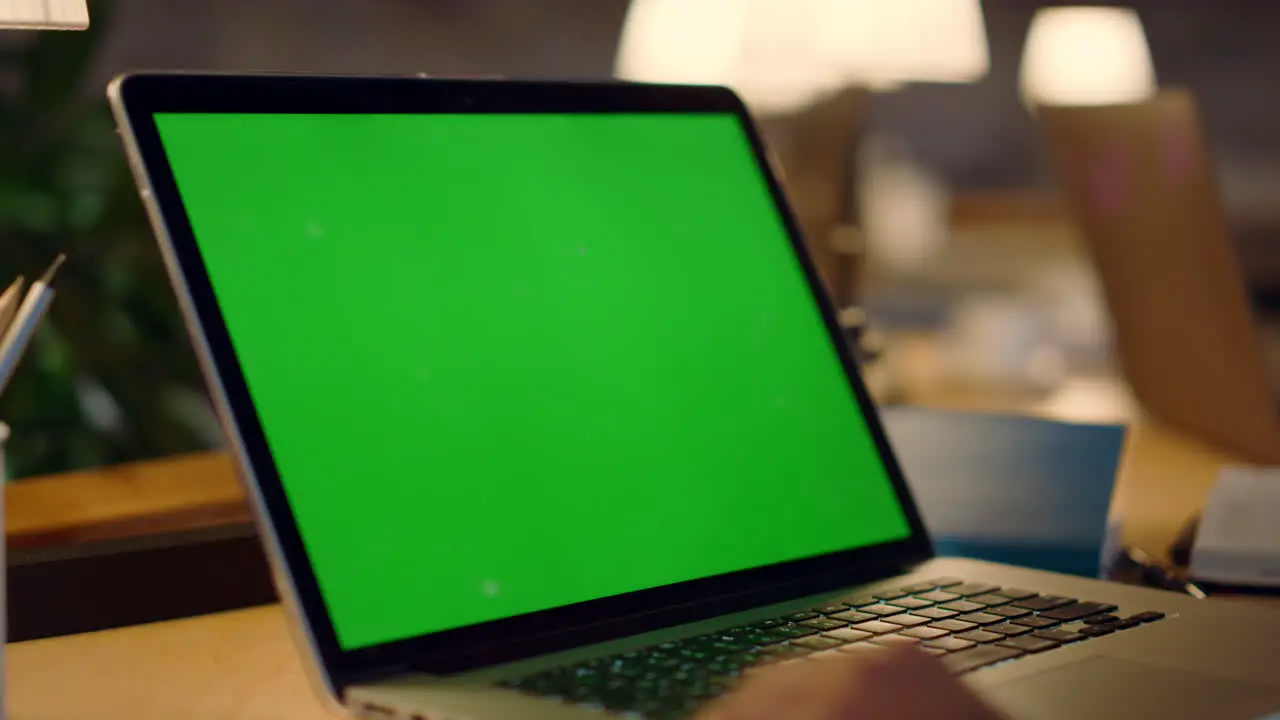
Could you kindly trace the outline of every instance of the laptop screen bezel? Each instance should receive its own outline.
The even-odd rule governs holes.
[[[591,82],[555,82],[369,77],[158,73],[126,76],[113,83],[114,105],[145,193],[152,192],[153,224],[225,431],[254,499],[260,528],[283,573],[331,688],[411,667],[443,674],[554,650],[579,628],[612,628],[603,634],[621,636],[641,628],[633,618],[661,619],[663,609],[682,608],[683,617],[726,606],[723,601],[773,587],[839,588],[863,574],[904,567],[931,557],[932,550],[921,519],[815,269],[800,240],[798,226],[769,167],[759,135],[739,98],[726,88]],[[741,121],[823,318],[833,348],[843,364],[853,402],[858,403],[911,529],[908,538],[896,541],[649,589],[353,650],[342,650],[306,553],[205,268],[154,121],[156,113],[512,113],[732,113]]]

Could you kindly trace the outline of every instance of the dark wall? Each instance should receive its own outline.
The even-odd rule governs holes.
[[[220,0],[216,3],[176,3],[169,0],[117,0],[120,12],[118,31],[102,61],[100,82],[117,70],[133,67],[165,67],[375,72],[497,73],[520,76],[607,77],[627,0]],[[1231,196],[1268,195],[1273,184],[1280,185],[1280,96],[1271,77],[1280,67],[1280,46],[1271,41],[1280,23],[1280,1],[1260,0],[1133,0],[1145,23],[1161,83],[1188,86],[1198,94]],[[959,186],[1008,187],[1036,182],[1042,175],[1040,154],[1030,120],[1017,98],[1017,75],[1022,43],[1038,0],[984,0],[992,57],[991,75],[973,86],[915,86],[876,98],[873,126],[906,136],[925,158]]]
[[[1247,194],[1280,181],[1280,95],[1275,78],[1280,68],[1280,46],[1273,41],[1280,24],[1280,2],[1269,0],[1134,0],[1126,4],[1137,9],[1145,25],[1160,85],[1189,87],[1196,93],[1217,154],[1220,170],[1233,195]],[[875,123],[879,129],[904,133],[927,159],[942,167],[957,184],[969,186],[1010,186],[1034,182],[1041,177],[1041,164],[1033,127],[1017,96],[1018,70],[1024,39],[1036,9],[1045,3],[1028,0],[984,0],[993,65],[988,77],[974,86],[916,86],[878,99]]]

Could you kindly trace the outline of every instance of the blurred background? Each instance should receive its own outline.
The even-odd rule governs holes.
[[[177,309],[102,100],[108,78],[128,69],[271,70],[322,72],[463,74],[730,83],[746,97],[785,173],[787,190],[829,289],[841,305],[865,311],[877,360],[868,367],[868,380],[880,400],[974,407],[1055,407],[1055,415],[1122,420],[1132,408],[1113,357],[1110,326],[1098,281],[1035,127],[1035,101],[1090,104],[1138,100],[1160,87],[1187,87],[1198,101],[1249,294],[1259,309],[1274,309],[1280,294],[1280,115],[1280,94],[1268,92],[1280,49],[1269,37],[1280,22],[1280,4],[1241,0],[1134,0],[1115,12],[1089,16],[1045,13],[1052,4],[1027,0],[635,0],[228,0],[190,4],[157,0],[95,0],[87,33],[0,33],[0,270],[34,277],[58,250],[70,254],[52,315],[0,406],[0,417],[19,429],[8,450],[9,477],[16,478],[211,448],[220,441]],[[1082,87],[1072,76],[1081,67],[1094,79]]]

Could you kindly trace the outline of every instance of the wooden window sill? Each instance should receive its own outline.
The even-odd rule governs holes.
[[[250,522],[251,516],[230,458],[223,453],[213,452],[172,457],[22,480],[5,486],[6,536],[10,549],[39,549],[79,543],[119,539]]]

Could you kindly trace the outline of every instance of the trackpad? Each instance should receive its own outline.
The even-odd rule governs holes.
[[[1091,657],[1055,669],[985,689],[982,694],[1011,716],[1020,720],[1079,720],[1083,718],[1150,718],[1162,720],[1261,720],[1280,710],[1280,689],[1258,684],[1109,657]]]

